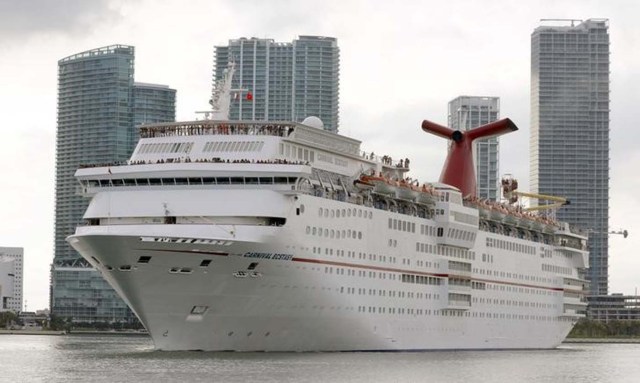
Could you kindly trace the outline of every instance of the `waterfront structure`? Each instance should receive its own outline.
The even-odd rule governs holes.
[[[448,117],[449,127],[455,130],[467,131],[499,119],[499,97],[459,96],[448,103]],[[496,201],[500,200],[499,185],[499,137],[491,137],[474,141],[474,158],[477,181],[477,197]]]
[[[590,267],[588,271],[592,295],[606,295],[608,291],[608,233],[609,199],[609,76],[610,72],[608,19],[591,19],[584,21],[550,21],[567,25],[544,25],[535,29],[531,37],[531,100],[530,187],[533,193],[566,197],[572,203],[561,208],[556,214],[559,219],[589,230]]]
[[[223,118],[230,94],[214,97],[214,110],[224,119],[150,124],[140,129],[141,138],[128,164],[81,168],[75,173],[91,202],[84,222],[68,240],[123,296],[149,332],[157,348],[167,350],[297,351],[546,348],[557,346],[584,312],[583,285],[578,272],[588,266],[585,236],[567,225],[520,211],[516,207],[477,199],[471,145],[474,139],[518,130],[508,118],[462,133],[424,120],[421,129],[452,140],[440,182],[419,185],[408,177],[409,160],[391,161],[392,156],[361,152],[361,141],[321,129],[322,123],[316,116],[297,122],[231,121]],[[217,89],[227,89],[233,74],[233,65]]]
[[[127,161],[137,141],[136,124],[143,123],[147,117],[153,122],[173,120],[175,116],[175,91],[158,85],[134,84],[134,46],[113,45],[83,52],[61,59],[58,63],[58,113],[56,169],[55,250],[51,281],[50,300],[52,314],[70,318],[75,322],[126,322],[135,321],[135,317],[127,306],[105,282],[97,271],[64,241],[81,221],[89,201],[78,194],[79,185],[73,175],[78,166],[89,163],[107,163]]]
[[[636,295],[610,294],[612,295],[594,296],[588,297],[588,304],[587,318],[603,322],[618,321],[640,321],[640,296]]]
[[[0,311],[10,310],[16,312],[22,311],[23,303],[23,265],[24,249],[20,247],[0,247]]]
[[[232,89],[238,89],[232,100],[229,116],[231,120],[290,121],[300,122],[305,118],[312,115],[320,117],[324,124],[324,129],[338,133],[339,119],[339,50],[336,38],[315,36],[301,36],[290,43],[280,43],[271,39],[245,38],[230,40],[227,46],[215,46],[214,51],[214,85],[222,78],[230,63],[234,62],[236,66],[236,75],[233,80]]]

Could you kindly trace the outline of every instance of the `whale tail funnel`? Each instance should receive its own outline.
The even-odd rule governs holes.
[[[506,118],[501,120],[489,123],[467,131],[454,130],[427,120],[422,121],[422,129],[426,132],[451,140],[452,143],[440,177],[440,182],[456,187],[461,190],[463,197],[476,197],[476,180],[472,144],[474,140],[481,138],[486,138],[500,135],[518,130],[517,126],[509,119]]]

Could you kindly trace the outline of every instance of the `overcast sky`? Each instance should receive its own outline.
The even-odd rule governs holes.
[[[640,232],[637,224],[640,213],[640,151],[637,144],[638,134],[640,82],[640,2],[633,0],[599,1],[485,1],[363,1],[335,0],[314,1],[292,0],[172,1],[0,0],[0,103],[2,135],[0,157],[2,208],[0,226],[0,246],[25,247],[24,294],[29,311],[48,307],[49,268],[53,258],[57,60],[75,53],[112,44],[126,44],[136,46],[135,81],[166,84],[177,90],[177,119],[194,119],[194,111],[205,109],[210,92],[214,47],[240,37],[268,38],[288,43],[300,35],[320,35],[336,37],[341,51],[340,101],[340,132],[363,141],[363,149],[398,158],[411,157],[414,177],[424,181],[437,180],[446,152],[445,141],[422,132],[419,125],[424,118],[446,125],[447,102],[460,95],[496,96],[501,98],[501,117],[510,117],[521,129],[500,139],[500,172],[517,176],[524,190],[529,185],[530,35],[543,19],[573,19],[606,18],[610,19],[611,55],[611,140],[610,227],[630,230],[628,240],[615,235],[610,240],[610,291],[632,294],[640,284]]]

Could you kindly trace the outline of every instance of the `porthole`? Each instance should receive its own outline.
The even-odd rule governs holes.
[[[351,209],[347,209],[347,217],[351,217]]]
[[[306,234],[309,234],[311,230],[311,229],[308,225],[306,228]]]
[[[300,212],[303,213],[304,213],[305,209],[305,207],[302,203],[300,206]]]
[[[333,210],[331,210],[331,218],[334,218],[335,214],[335,211]]]
[[[319,208],[319,216],[322,217],[323,213],[323,208],[321,208],[323,207]]]

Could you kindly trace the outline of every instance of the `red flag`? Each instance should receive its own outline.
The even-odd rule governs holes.
[[[253,100],[253,96],[251,92],[249,91],[246,96],[246,98],[248,101],[252,101]]]

